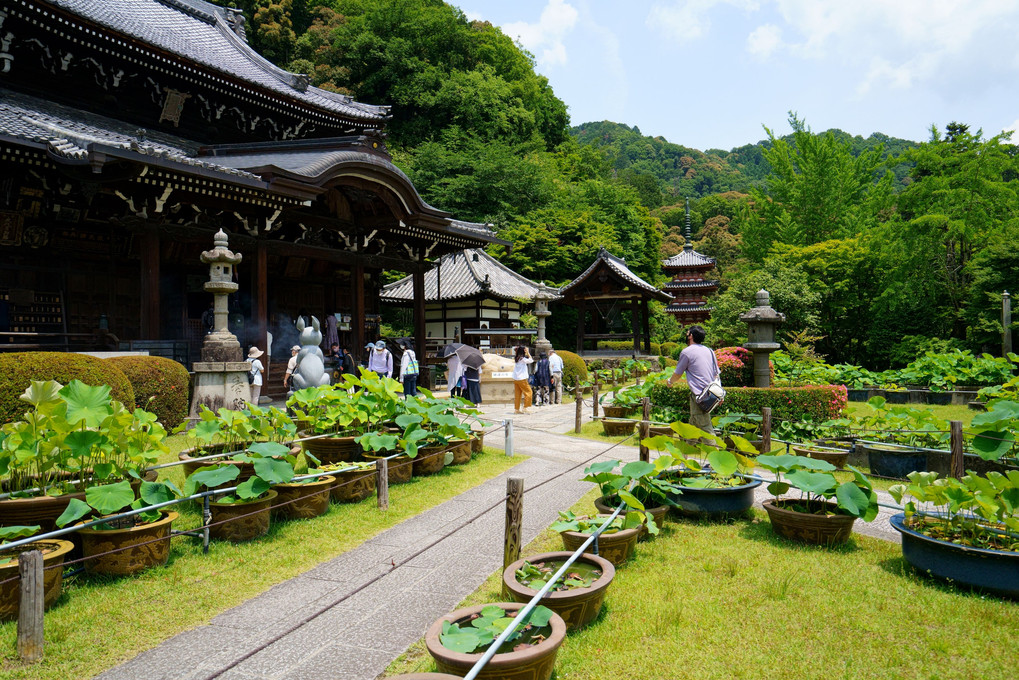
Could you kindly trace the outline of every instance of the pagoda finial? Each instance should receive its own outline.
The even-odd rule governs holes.
[[[690,212],[689,197],[686,198],[685,221],[685,241],[684,250],[689,251],[693,250],[693,247],[691,239],[691,223]]]

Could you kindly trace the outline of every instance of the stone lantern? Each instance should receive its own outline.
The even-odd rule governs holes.
[[[205,291],[213,294],[214,330],[204,338],[201,355],[202,361],[194,363],[195,379],[191,415],[197,417],[200,404],[215,411],[222,407],[240,410],[251,397],[250,387],[247,376],[250,366],[245,360],[239,341],[229,329],[228,295],[238,290],[239,286],[233,281],[234,267],[242,261],[242,255],[229,250],[227,234],[221,230],[214,235],[214,249],[201,253],[201,260],[210,266],[210,278],[203,286]]]
[[[550,316],[549,303],[552,299],[551,289],[540,283],[539,288],[533,299],[534,303],[534,314],[537,319],[537,336],[535,344],[535,348],[536,354],[548,354],[552,347],[551,343],[546,339],[546,318]]]
[[[756,306],[740,316],[740,320],[747,322],[749,329],[749,341],[745,345],[746,349],[751,350],[754,356],[754,387],[770,387],[770,368],[769,355],[781,347],[775,340],[775,327],[786,319],[785,315],[774,310],[770,305],[770,295],[767,291],[762,289],[756,293]]]

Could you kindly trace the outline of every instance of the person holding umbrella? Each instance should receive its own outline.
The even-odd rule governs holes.
[[[515,350],[513,377],[514,381],[514,398],[515,414],[528,414],[532,403],[533,395],[528,379],[528,365],[535,361],[530,357],[529,350],[526,346],[517,346]],[[523,411],[520,406],[523,399],[524,405]]]

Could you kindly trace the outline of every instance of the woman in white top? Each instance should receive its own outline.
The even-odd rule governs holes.
[[[418,377],[418,369],[411,373],[408,371],[412,361],[416,367],[417,365],[416,355],[407,341],[400,341],[400,345],[403,349],[400,367],[399,380],[403,383],[404,389],[404,397],[416,396],[417,392],[416,386]]]
[[[528,379],[528,365],[534,362],[530,356],[529,349],[525,346],[518,346],[515,351],[514,368],[513,374],[514,384],[514,399],[515,413],[519,414],[524,413],[529,413],[529,409],[532,403],[533,395]],[[521,397],[523,397],[524,402],[524,410],[521,412]]]
[[[251,403],[257,405],[259,401],[260,393],[263,382],[263,377],[264,367],[262,363],[258,358],[265,353],[254,346],[250,348],[247,360],[250,365],[250,371],[252,375],[251,384]]]

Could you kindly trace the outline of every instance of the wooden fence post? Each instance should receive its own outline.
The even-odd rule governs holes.
[[[639,425],[639,436],[640,440],[639,449],[639,457],[641,461],[650,462],[650,452],[648,447],[643,444],[643,440],[650,436],[650,414],[651,404],[648,396],[641,399],[642,407],[642,419]]]
[[[768,454],[771,450],[772,411],[771,407],[763,407],[762,410],[761,453]]]
[[[594,384],[592,388],[592,402],[593,412],[592,419],[598,419],[599,415],[599,385],[597,379],[597,373],[596,375],[596,379]]]
[[[389,505],[388,500],[388,462],[385,458],[381,458],[376,461],[377,505],[380,510],[388,510]]]
[[[575,419],[575,433],[581,433],[582,423],[582,389],[578,384],[574,389],[576,414]]]
[[[614,400],[618,394],[618,382],[615,373],[613,373],[612,385],[613,395]]]
[[[950,475],[957,479],[961,479],[965,474],[964,448],[963,435],[963,425],[961,421],[950,421],[950,446],[951,452],[950,471]]]
[[[506,516],[505,523],[504,554],[503,569],[519,559],[521,544],[521,535],[523,502],[524,482],[523,478],[508,478],[507,483]]]
[[[32,663],[42,659],[44,646],[44,593],[43,556],[40,550],[31,550],[18,556],[20,580],[20,597],[17,633],[17,650],[23,663]]]

